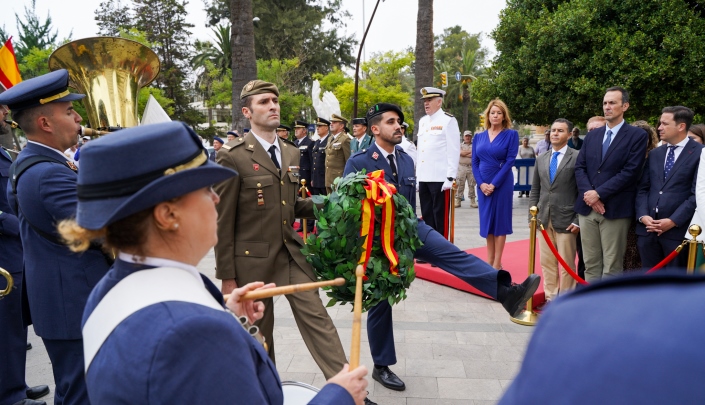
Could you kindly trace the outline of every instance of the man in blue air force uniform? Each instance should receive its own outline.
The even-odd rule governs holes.
[[[540,276],[532,275],[521,284],[513,284],[509,273],[503,270],[497,271],[485,262],[460,250],[423,221],[418,220],[418,233],[423,245],[415,252],[415,258],[429,262],[454,275],[486,294],[499,301],[513,317],[519,314],[540,283]],[[344,175],[365,169],[368,173],[380,169],[384,170],[386,182],[396,185],[399,194],[407,199],[412,207],[416,207],[416,179],[413,160],[398,146],[402,140],[401,124],[405,118],[400,108],[394,104],[380,103],[370,108],[367,114],[367,121],[376,141],[366,150],[353,155],[346,164]],[[396,359],[393,334],[392,309],[386,300],[369,310],[367,328],[372,357],[374,362],[373,378],[387,388],[399,391],[405,390],[405,383],[390,370],[389,366],[396,363]]]
[[[17,193],[9,185],[7,193],[10,206],[18,216],[24,253],[26,291],[35,331],[43,340],[51,362],[55,381],[55,404],[84,404],[88,402],[83,373],[83,352],[81,330],[81,318],[88,295],[110,266],[98,247],[81,254],[73,253],[59,241],[55,228],[57,223],[76,214],[76,168],[61,152],[76,144],[82,118],[73,109],[72,101],[80,99],[86,95],[68,93],[68,71],[59,70],[17,84],[0,95],[0,104],[7,104],[13,112],[13,116],[28,137],[28,144],[18,157],[11,170]]]

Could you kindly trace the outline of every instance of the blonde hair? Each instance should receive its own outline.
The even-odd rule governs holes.
[[[89,248],[92,242],[106,238],[107,228],[102,228],[98,230],[89,230],[79,226],[74,219],[69,219],[67,220],[63,220],[58,224],[57,229],[63,241],[69,248],[72,252],[84,252]]]
[[[485,129],[490,129],[489,115],[491,108],[495,106],[501,110],[503,114],[502,128],[507,129],[512,128],[511,117],[507,106],[500,98],[495,98],[489,102],[488,106],[484,112],[485,126],[484,124]]]
[[[656,131],[651,125],[647,122],[643,120],[639,120],[632,123],[631,125],[645,130],[648,136],[647,145],[647,151],[646,149],[647,156],[650,151],[657,147],[660,140]]]

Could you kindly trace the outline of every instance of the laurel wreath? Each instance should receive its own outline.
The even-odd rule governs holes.
[[[367,176],[364,170],[335,180],[334,192],[327,196],[314,196],[313,201],[318,205],[324,204],[322,209],[315,208],[318,235],[310,234],[307,239],[307,244],[301,251],[312,265],[317,277],[322,280],[331,280],[337,277],[342,277],[347,281],[344,286],[323,288],[330,299],[327,306],[354,302],[356,278],[355,271],[362,253],[364,240],[360,235],[362,201],[366,196],[365,186]],[[394,247],[399,256],[398,275],[391,274],[389,270],[389,261],[385,255],[379,242],[381,213],[381,206],[375,206],[375,228],[372,252],[366,270],[366,278],[363,282],[363,311],[370,309],[382,301],[387,300],[391,306],[407,298],[406,291],[415,277],[413,256],[416,249],[422,245],[418,235],[416,214],[404,196],[398,193],[392,196],[395,208]]]

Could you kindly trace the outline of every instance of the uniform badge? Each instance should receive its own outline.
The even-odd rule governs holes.
[[[253,169],[256,171],[260,170],[259,169],[259,164],[253,164]]]
[[[77,171],[78,169],[76,165],[71,161],[66,161],[67,164],[69,168],[73,171]]]
[[[257,192],[257,205],[260,206],[264,205],[263,192],[263,190],[262,189],[258,189]]]
[[[380,155],[376,152],[375,151],[372,155],[372,158],[375,160],[377,160],[379,156]]]

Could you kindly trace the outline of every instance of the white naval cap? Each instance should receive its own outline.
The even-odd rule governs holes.
[[[421,95],[422,93],[422,98],[444,97],[446,93],[445,91],[437,88],[431,87],[423,87],[420,91]]]

